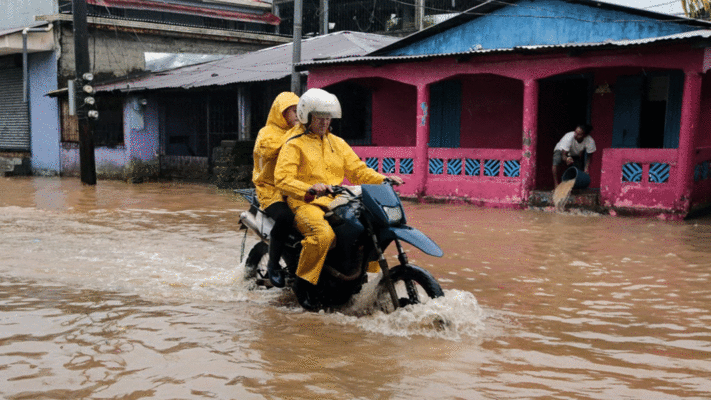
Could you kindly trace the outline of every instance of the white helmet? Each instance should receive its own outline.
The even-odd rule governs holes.
[[[309,114],[314,113],[320,117],[341,118],[341,106],[336,96],[321,89],[313,88],[308,90],[301,96],[297,106],[297,117],[302,124],[307,124],[309,121]]]

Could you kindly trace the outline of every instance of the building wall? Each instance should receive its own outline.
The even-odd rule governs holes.
[[[2,0],[0,3],[0,29],[19,27],[27,25],[35,22],[34,15],[47,15],[56,14],[58,9],[57,0]]]
[[[125,146],[118,146],[114,148],[104,148],[100,147],[95,149],[95,160],[96,174],[98,178],[104,178],[125,179],[124,168],[129,162],[129,158],[126,151]],[[60,150],[61,176],[80,176],[80,168],[79,143],[62,143]]]
[[[149,52],[217,54],[240,54],[261,49],[267,45],[249,44],[211,38],[202,38],[197,35],[190,37],[180,37],[173,33],[156,34],[135,30],[128,32],[117,30],[96,29],[90,26],[89,33],[89,45],[90,65],[96,81],[142,72],[145,66],[144,52]],[[97,178],[131,179],[156,176],[160,167],[157,155],[159,148],[159,123],[158,108],[155,102],[149,102],[145,107],[138,102],[143,98],[139,96],[127,99],[124,109],[124,144],[116,147],[97,147],[95,153]],[[61,52],[55,76],[57,87],[66,87],[67,79],[73,79],[75,74],[74,39],[71,24],[62,24],[59,40]],[[79,175],[79,155],[77,146],[65,142],[60,147],[59,159],[61,175]]]
[[[31,145],[32,158],[31,163],[33,174],[45,175],[57,175],[60,171],[60,130],[58,101],[45,95],[49,92],[58,88],[56,77],[57,69],[56,52],[43,52],[29,55],[29,90]]]
[[[694,162],[694,185],[692,193],[692,207],[711,206],[711,75],[708,71],[702,76],[701,112],[695,147],[696,151]]]
[[[492,49],[511,48],[517,46],[602,42],[606,40],[636,39],[661,36],[690,31],[696,28],[665,21],[661,22],[653,19],[611,10],[598,8],[556,0],[534,1],[530,0],[519,2],[417,42],[403,48],[394,50],[388,55],[437,54],[468,51],[475,48]]]
[[[448,79],[460,79],[465,82],[462,92],[463,103],[481,104],[481,112],[490,99],[495,107],[496,99],[507,100],[502,93],[517,93],[524,82],[536,82],[538,96],[535,164],[536,184],[531,189],[540,188],[541,177],[552,181],[551,162],[553,147],[562,134],[573,129],[575,124],[589,115],[597,148],[591,167],[592,188],[600,187],[602,205],[606,207],[650,211],[666,210],[677,216],[686,212],[680,188],[688,177],[680,175],[687,170],[685,149],[612,149],[612,142],[617,77],[657,71],[682,70],[692,75],[701,72],[703,67],[703,50],[681,44],[600,52],[589,52],[573,57],[566,53],[528,56],[490,55],[468,59],[439,58],[417,62],[404,62],[377,66],[357,65],[313,69],[309,71],[309,87],[322,87],[341,81],[392,80],[418,89],[414,107],[411,96],[392,95],[381,102],[382,107],[374,107],[374,120],[391,120],[399,117],[392,115],[398,108],[391,102],[400,102],[403,109],[417,108],[416,131],[424,133],[419,123],[423,115],[417,102],[426,103],[424,87]],[[527,151],[520,135],[505,134],[503,139],[496,138],[498,131],[475,139],[480,145],[489,140],[510,143],[511,148],[427,148],[425,157],[422,144],[418,148],[383,145],[357,148],[356,153],[382,172],[403,174],[406,182],[401,188],[403,194],[465,197],[474,202],[518,205],[527,198],[521,178],[526,166],[521,160],[523,150]],[[711,86],[705,73],[702,83],[700,127],[696,148],[707,146],[697,156],[697,164],[706,178],[696,184],[695,191],[711,194],[711,166],[711,150],[708,146],[711,123]],[[498,117],[500,126],[509,126],[508,119],[521,114],[525,94],[517,94],[521,106],[511,103],[508,112],[497,110],[479,120],[464,121],[461,125],[495,125]],[[579,95],[590,98],[579,100],[566,95],[566,82],[572,79],[582,80],[585,84]],[[554,125],[555,121],[568,116],[564,115],[570,101],[577,102],[575,120],[562,126]],[[639,175],[630,174],[627,167],[642,168]],[[550,81],[561,82],[550,91],[545,84]],[[487,86],[485,80],[493,77],[498,83]],[[705,194],[695,202],[709,201]],[[584,106],[582,114],[577,112],[578,106]],[[517,172],[516,160],[521,169]],[[378,93],[374,91],[375,103]]]
[[[95,160],[97,177],[115,179],[150,178],[158,176],[159,126],[158,107],[155,101],[147,101],[143,104],[144,96],[131,96],[125,101],[123,110],[124,144],[116,147],[95,147]],[[72,176],[80,174],[80,162],[78,144],[65,143],[61,148],[61,162],[62,174]]]
[[[460,144],[460,148],[492,148],[496,149],[515,148],[520,148],[522,144],[523,92],[523,85],[521,81],[488,74],[468,76],[462,76],[462,100]]]
[[[156,102],[139,96],[128,97],[124,107],[124,142],[130,159],[142,162],[156,162],[159,149],[159,128],[158,107]],[[146,104],[142,103],[144,99]]]
[[[144,52],[151,52],[213,54],[240,54],[261,49],[266,45],[247,44],[220,40],[214,38],[206,39],[179,37],[165,33],[161,34],[144,33],[138,30],[130,32],[125,32],[118,30],[95,29],[90,26],[89,33],[89,46],[90,64],[97,80],[123,76],[143,71],[145,67]],[[75,66],[74,47],[74,36],[70,24],[63,24],[60,37],[60,45],[62,50],[59,69],[59,87],[65,87],[67,79],[73,78]]]
[[[702,111],[700,125],[696,143],[696,147],[711,147],[711,77],[708,72],[703,75],[702,99],[701,108]]]
[[[599,150],[592,160],[589,172],[591,177],[591,187],[600,187],[601,172],[603,153],[603,149],[610,148],[612,144],[614,116],[614,108],[615,100],[614,93],[597,94],[593,93],[591,100],[591,120],[593,123],[593,130],[591,134],[596,141],[596,145]],[[603,69],[594,73],[593,89],[607,85],[614,87],[617,75],[622,71],[614,69]]]
[[[415,146],[416,102],[416,87],[388,80],[383,80],[373,87],[372,138],[372,144],[378,146],[401,146],[406,147]]]

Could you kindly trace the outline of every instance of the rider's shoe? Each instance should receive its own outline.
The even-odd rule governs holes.
[[[267,267],[268,271],[268,276],[269,280],[274,287],[281,288],[285,287],[285,279],[284,274],[282,270],[278,265],[274,265],[270,262]]]
[[[316,300],[313,292],[314,288],[312,284],[300,278],[296,278],[295,286],[296,284],[295,292],[297,296],[297,299],[302,308],[308,311],[317,311],[319,308],[318,302]]]
[[[267,265],[268,275],[269,280],[274,287],[281,288],[285,287],[285,275],[279,264],[284,246],[283,242],[275,240],[272,240],[269,245],[269,261]]]

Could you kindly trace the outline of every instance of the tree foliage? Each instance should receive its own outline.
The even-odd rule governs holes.
[[[684,11],[686,16],[692,18],[709,20],[711,15],[711,0],[681,0]]]

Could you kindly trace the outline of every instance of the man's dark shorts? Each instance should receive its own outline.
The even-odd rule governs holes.
[[[553,166],[561,165],[562,164],[567,167],[567,163],[563,162],[562,151],[560,150],[555,150],[553,154]],[[584,152],[579,156],[573,156],[573,165],[580,169],[584,169],[584,157],[588,153]]]

